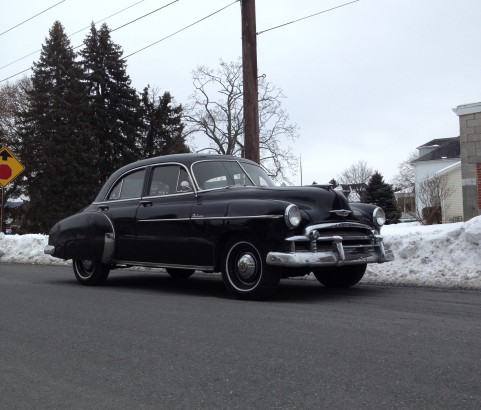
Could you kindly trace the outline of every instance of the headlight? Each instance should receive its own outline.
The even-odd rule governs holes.
[[[373,218],[374,222],[377,226],[381,227],[385,224],[386,220],[386,218],[385,213],[382,208],[378,207],[374,210],[373,214]]]
[[[286,208],[284,216],[285,220],[286,223],[289,228],[295,228],[300,225],[301,220],[301,216],[299,208],[295,205],[291,204]]]

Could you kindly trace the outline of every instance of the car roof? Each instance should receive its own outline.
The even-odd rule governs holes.
[[[244,158],[229,155],[213,154],[181,153],[183,154],[173,154],[148,158],[128,164],[120,168],[111,174],[100,190],[95,201],[101,201],[105,196],[112,185],[119,177],[128,171],[143,167],[165,163],[180,163],[190,169],[191,165],[196,162],[202,161],[223,160],[232,160],[256,164],[254,162]]]
[[[173,154],[155,157],[144,159],[127,165],[123,168],[136,168],[142,166],[162,163],[171,162],[176,162],[181,163],[188,167],[195,162],[206,160],[219,160],[223,159],[230,160],[239,160],[248,162],[252,162],[248,160],[243,158],[230,155],[212,154],[183,153],[181,154]]]

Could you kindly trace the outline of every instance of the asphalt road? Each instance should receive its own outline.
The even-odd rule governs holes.
[[[481,291],[470,291],[370,286],[364,285],[341,291],[328,290],[314,281],[291,280],[283,282],[274,298],[266,302],[248,302],[231,299],[224,289],[220,277],[201,274],[183,282],[176,282],[163,273],[114,271],[105,286],[93,288],[78,285],[70,268],[0,264],[0,409],[394,409],[481,409]]]

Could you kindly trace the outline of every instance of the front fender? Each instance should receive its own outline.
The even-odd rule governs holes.
[[[352,215],[362,223],[370,226],[374,229],[376,229],[379,233],[381,228],[376,225],[373,218],[374,210],[379,207],[375,206],[377,205],[362,203],[349,203],[352,211]]]
[[[49,252],[52,256],[63,259],[85,259],[101,261],[108,264],[113,258],[115,245],[115,234],[113,226],[110,220],[105,214],[98,212],[82,212],[64,219],[55,224],[50,232],[48,241],[51,251]]]

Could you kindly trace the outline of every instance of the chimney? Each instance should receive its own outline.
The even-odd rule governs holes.
[[[460,143],[461,165],[464,221],[466,221],[481,214],[481,102],[471,104],[461,105],[452,110],[458,115],[460,124]]]

